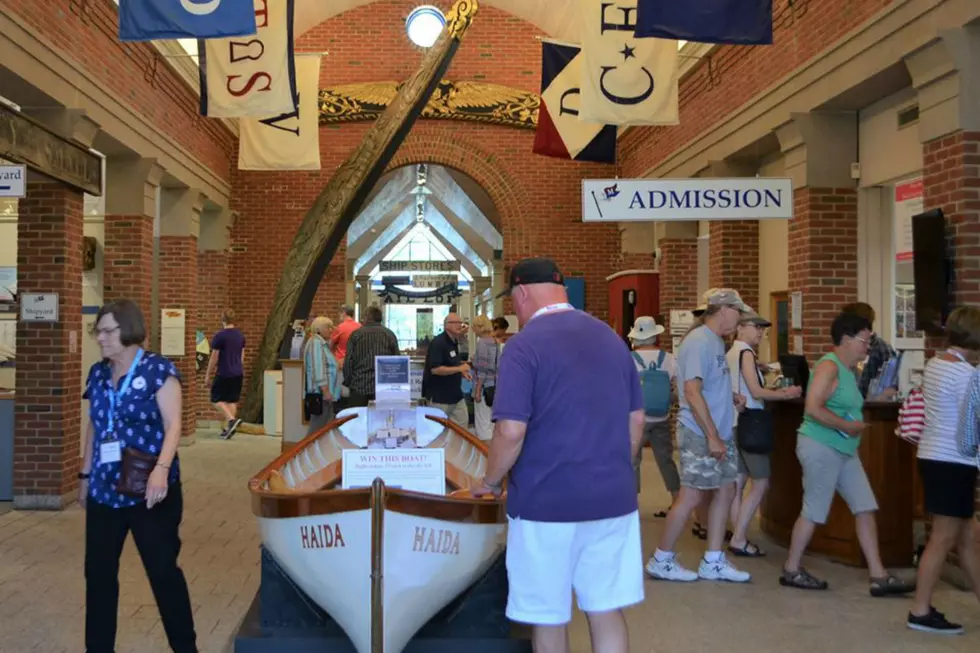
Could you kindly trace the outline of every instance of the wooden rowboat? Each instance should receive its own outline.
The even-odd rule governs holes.
[[[488,445],[446,418],[445,413],[430,407],[418,407],[425,417],[418,420],[418,447],[444,449],[446,494],[423,493],[389,487],[379,478],[369,487],[341,490],[343,450],[367,446],[366,408],[343,410],[334,421],[279,457],[249,481],[253,507],[265,547],[294,582],[344,629],[358,653],[401,653],[416,632],[438,612],[480,578],[499,557],[505,545],[506,517],[502,498],[473,498],[469,490],[487,469]]]

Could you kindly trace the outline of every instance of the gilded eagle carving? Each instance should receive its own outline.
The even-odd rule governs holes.
[[[443,80],[437,86],[421,115],[423,119],[457,120],[479,122],[531,129],[536,127],[540,105],[539,94],[501,85],[472,81],[455,82]],[[319,123],[326,124],[378,119],[397,93],[402,84],[394,81],[348,84],[319,90]]]

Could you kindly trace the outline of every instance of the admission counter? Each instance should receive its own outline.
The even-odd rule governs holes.
[[[862,438],[859,453],[879,506],[877,521],[882,561],[887,567],[912,567],[914,550],[913,525],[916,513],[918,478],[914,446],[894,435],[900,404],[896,402],[866,402],[864,410],[864,420],[869,426]],[[762,531],[780,545],[788,547],[792,529],[802,506],[802,471],[796,456],[797,430],[802,422],[804,403],[803,398],[789,401],[770,402],[775,431],[770,489],[760,509]],[[855,531],[854,519],[843,499],[836,494],[827,523],[817,528],[807,553],[822,555],[839,562],[857,566],[866,566]]]

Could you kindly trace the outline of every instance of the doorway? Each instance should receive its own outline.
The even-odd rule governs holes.
[[[629,345],[628,335],[631,330],[635,320],[636,291],[633,289],[623,290],[622,307],[621,336],[625,342]]]
[[[789,290],[770,293],[770,312],[772,324],[772,330],[769,339],[769,360],[773,362],[779,360],[779,356],[789,354],[790,308]]]

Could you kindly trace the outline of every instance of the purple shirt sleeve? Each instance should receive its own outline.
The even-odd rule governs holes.
[[[533,361],[522,348],[520,342],[515,338],[508,343],[500,359],[492,417],[494,421],[509,420],[527,423],[531,417],[533,402],[533,395],[536,372]]]
[[[631,391],[630,406],[630,412],[643,410],[644,406],[642,391],[639,375],[633,358],[628,355],[627,360]]]
[[[219,350],[223,348],[224,344],[224,331],[220,331],[215,334],[212,340],[211,345],[211,350]]]

